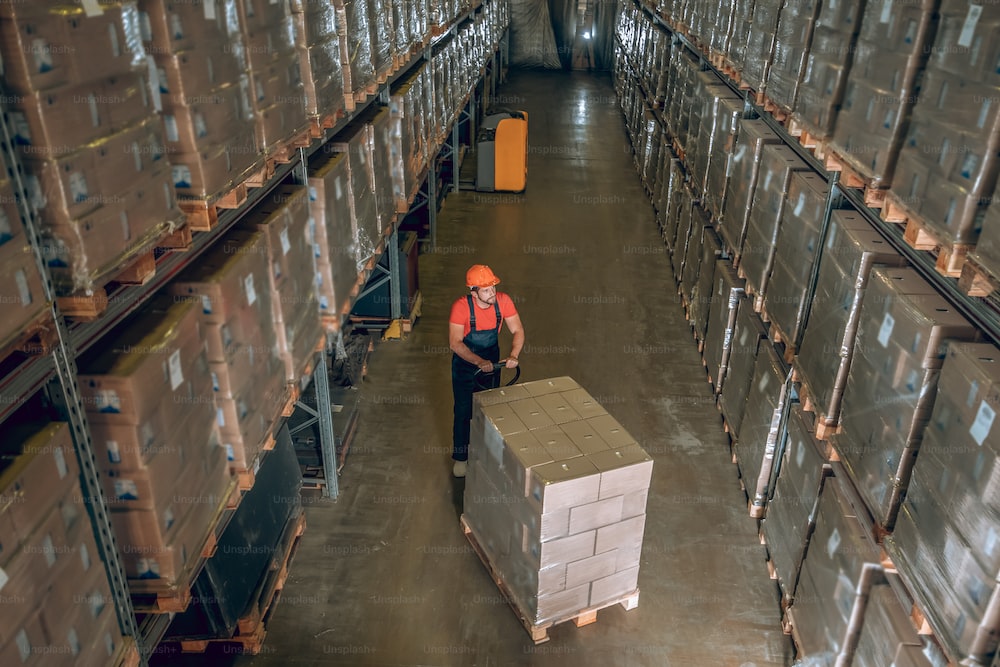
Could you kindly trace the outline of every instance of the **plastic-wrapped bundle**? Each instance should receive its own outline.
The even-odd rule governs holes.
[[[698,126],[698,135],[693,141],[689,141],[688,161],[691,167],[692,180],[695,190],[701,193],[703,201],[713,197],[720,201],[725,189],[713,193],[708,186],[708,177],[713,161],[721,159],[723,163],[721,167],[724,171],[728,152],[721,153],[715,143],[720,134],[720,128],[731,128],[732,118],[725,118],[726,114],[741,101],[713,74],[708,80],[703,79],[703,87],[698,98],[701,102],[700,122]],[[726,149],[731,148],[731,143]]]
[[[685,201],[690,199],[690,195],[684,186],[685,174],[682,161],[670,152],[667,180],[662,191],[661,208],[662,212],[660,227],[661,236],[671,256],[675,253],[681,209]]]
[[[1000,203],[991,203],[984,214],[981,234],[975,247],[969,256],[978,264],[993,276],[1000,276]]]
[[[997,601],[1000,594],[996,578],[1000,565],[996,516],[1000,503],[1000,438],[993,429],[993,417],[1000,399],[1000,376],[996,368],[1000,355],[994,345],[950,343],[941,371],[936,400],[894,532],[887,545],[906,582],[910,583],[920,606],[951,656],[982,664],[997,648]]]
[[[923,643],[913,626],[913,622],[899,600],[893,588],[886,584],[872,587],[864,613],[864,618],[854,655],[852,665],[859,667],[879,667],[883,665],[894,665],[898,667],[932,667],[933,663],[924,653]]]
[[[378,80],[382,81],[394,67],[397,53],[395,46],[395,31],[393,23],[393,15],[392,2],[388,0],[367,0],[370,35],[370,43],[372,62]]]
[[[690,307],[690,323],[699,342],[704,341],[713,295],[715,272],[717,268],[716,261],[722,253],[721,242],[711,226],[706,226],[703,231],[703,235],[698,274],[691,288]]]
[[[737,11],[740,5],[739,1],[732,1],[720,7],[716,10],[716,19],[712,31],[712,35],[708,45],[713,56],[718,55],[724,56],[729,53],[730,43],[733,32]]]
[[[746,398],[749,392],[759,348],[771,345],[767,338],[767,331],[749,301],[741,299],[742,303],[737,309],[736,320],[730,345],[728,362],[721,383],[721,393],[720,406],[728,428],[732,438],[738,442],[746,403]]]
[[[754,0],[733,0],[734,11],[731,34],[728,44],[727,59],[737,72],[742,73],[746,65],[748,41],[753,20]]]
[[[737,315],[740,307],[745,301],[744,283],[728,260],[720,259],[715,262],[713,285],[705,338],[704,357],[715,394],[720,393],[728,370],[728,365]]]
[[[356,119],[343,130],[344,140],[337,142],[332,146],[336,151],[348,153],[348,164],[351,186],[351,215],[356,253],[355,257],[357,273],[362,274],[367,267],[368,262],[380,244],[382,237],[375,199],[375,178],[373,166],[372,140],[370,125],[366,124],[363,119]]]
[[[816,0],[808,0],[804,3],[785,0],[777,26],[773,61],[767,72],[767,93],[770,100],[788,112],[795,107],[798,90],[803,74],[819,7],[821,3]]]
[[[782,422],[788,398],[787,371],[771,344],[762,344],[756,358],[738,438],[734,447],[736,461],[750,500],[750,515],[756,518],[763,517],[770,489],[774,459],[781,435]]]
[[[743,120],[740,124],[735,147],[727,170],[728,176],[723,213],[720,226],[720,233],[729,251],[736,252],[742,247],[757,185],[761,155],[765,146],[781,144],[781,139],[761,120]]]
[[[679,215],[675,240],[670,258],[675,280],[679,283],[682,278],[687,255],[687,250],[694,224],[693,205],[693,196],[688,188],[684,186],[679,207]]]
[[[802,657],[830,655],[837,656],[844,647],[853,611],[860,612],[872,585],[883,581],[878,549],[865,533],[856,515],[864,508],[856,508],[848,502],[846,492],[841,490],[849,482],[832,477],[826,480],[819,498],[815,527],[800,573],[794,602],[786,613],[796,628]]]
[[[777,240],[791,182],[795,172],[809,172],[809,168],[790,147],[783,145],[768,145],[763,148],[759,175],[753,198],[745,239],[741,248],[737,250],[740,264],[747,279],[748,291],[752,291],[759,297],[765,297],[774,260],[775,244]]]
[[[940,9],[940,20],[931,56],[920,87],[920,98],[916,103],[892,182],[891,192],[894,203],[916,216],[946,244],[969,244],[978,240],[984,205],[993,194],[997,179],[1000,138],[1000,85],[993,56],[981,56],[982,49],[996,50],[995,37],[1000,29],[1000,10],[991,5],[976,5],[979,11],[973,11],[967,2],[944,0]]]
[[[346,95],[356,96],[363,91],[368,91],[376,82],[376,78],[371,49],[371,36],[367,13],[368,7],[366,0],[334,0],[338,18],[339,33],[341,37],[341,59]],[[353,111],[353,101],[347,109]]]
[[[393,34],[393,49],[400,63],[406,60],[416,43],[413,28],[411,24],[411,14],[409,5],[412,0],[399,0],[391,3]]]
[[[775,37],[782,6],[782,0],[758,0],[754,3],[753,16],[748,34],[744,64],[742,72],[742,82],[755,91],[763,91],[766,84],[768,72],[774,53]]]
[[[796,367],[802,382],[807,388],[815,409],[819,429],[839,424],[841,401],[852,361],[861,307],[871,271],[876,265],[901,267],[906,261],[889,244],[858,212],[851,210],[833,210],[824,246],[813,300],[816,306],[811,312],[796,360]]]
[[[698,203],[692,205],[689,237],[685,252],[685,259],[679,279],[679,290],[685,303],[690,308],[692,301],[694,288],[698,281],[704,241],[707,231],[711,231],[711,226],[707,214]],[[693,317],[689,309],[688,316]]]
[[[411,34],[414,44],[423,43],[430,35],[428,8],[427,0],[409,0],[409,7]]]
[[[833,130],[837,110],[842,101],[845,87],[851,66],[863,8],[863,0],[844,0],[834,3],[822,3],[813,30],[812,42],[806,60],[805,69],[795,102],[794,117],[811,134],[820,138],[827,138]]]
[[[511,20],[510,61],[513,66],[561,69],[561,65],[556,44],[547,2],[534,3],[518,2],[511,5]]]
[[[787,350],[799,342],[803,324],[810,276],[820,252],[819,239],[829,195],[829,188],[825,178],[811,171],[793,172],[775,244],[773,263],[764,302],[770,321],[780,331]],[[817,308],[828,308],[828,304],[818,303]]]
[[[426,73],[430,69],[422,63],[393,93],[390,99],[390,108],[395,122],[399,127],[399,142],[402,153],[400,157],[400,171],[395,185],[397,193],[397,211],[405,212],[406,203],[414,196],[420,185],[419,179],[427,165],[429,157],[426,128],[427,112],[423,105]]]
[[[920,445],[924,428],[930,417],[947,340],[974,340],[979,335],[976,329],[958,313],[924,280],[913,269],[875,268],[872,273],[861,311],[858,335],[842,406],[842,431],[831,438],[835,447],[876,521],[888,530],[892,530]]]
[[[384,233],[393,223],[396,216],[396,200],[393,181],[393,172],[395,168],[393,161],[394,156],[399,159],[400,153],[393,151],[391,114],[389,108],[382,108],[369,122],[372,144],[373,166],[375,189],[376,211],[379,221],[379,228]]]
[[[681,145],[681,149],[687,150],[685,143],[688,137],[692,106],[690,101],[694,99],[695,91],[699,69],[698,61],[693,57],[687,49],[675,49],[673,53],[677,55],[673,64],[677,69],[676,87],[673,93],[676,97],[671,100],[670,110],[674,128],[673,134]]]
[[[826,461],[809,424],[809,419],[798,404],[791,404],[787,423],[787,438],[781,450],[780,471],[775,481],[773,497],[768,502],[766,516],[763,521],[762,531],[767,543],[769,556],[774,565],[775,574],[782,591],[783,605],[794,601],[796,584],[815,521],[815,509],[827,475]]]
[[[735,149],[744,107],[742,98],[724,94],[720,99],[713,134],[710,139],[702,136],[699,143],[700,149],[708,145],[712,147],[706,171],[703,204],[714,220],[721,220],[725,207],[725,197],[729,186],[730,164]]]
[[[917,98],[916,77],[926,60],[933,27],[935,0],[911,0],[905,3],[868,3],[862,20],[852,66],[830,145],[837,155],[875,187],[887,187],[891,182],[911,110]]]

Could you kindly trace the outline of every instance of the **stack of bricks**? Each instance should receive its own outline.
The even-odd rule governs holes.
[[[570,377],[555,377],[476,394],[464,504],[464,520],[507,589],[522,616],[534,625],[561,621],[617,602],[636,594],[652,460],[624,428]]]

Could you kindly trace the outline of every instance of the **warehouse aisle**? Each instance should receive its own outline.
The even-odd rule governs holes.
[[[308,527],[259,656],[232,658],[231,664],[259,667],[313,665],[577,665],[757,667],[789,665],[791,648],[781,631],[776,593],[730,457],[726,437],[671,278],[650,205],[637,179],[611,81],[579,74],[515,71],[501,91],[504,105],[529,111],[529,186],[525,195],[461,193],[449,196],[439,224],[437,252],[419,257],[423,315],[407,341],[381,344],[372,357],[357,437],[343,476],[339,502],[308,501]],[[569,374],[587,388],[640,442],[655,459],[639,584],[639,608],[629,612],[615,606],[599,613],[597,623],[580,629],[567,623],[552,629],[550,643],[534,646],[463,537],[458,521],[464,482],[450,477],[451,402],[446,322],[452,300],[463,295],[465,268],[480,261],[491,265],[518,306],[527,333],[522,380]]]

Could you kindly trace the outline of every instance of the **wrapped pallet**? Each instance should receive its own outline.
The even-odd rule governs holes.
[[[5,303],[4,317],[0,323],[0,350],[7,350],[25,345],[31,345],[36,331],[47,337],[55,328],[45,293],[41,273],[33,252],[27,252],[28,240],[22,225],[10,181],[0,178],[0,287],[0,302]],[[0,167],[6,171],[0,158]]]
[[[748,42],[754,15],[754,0],[733,0],[734,12],[732,23],[732,30],[728,43],[728,48],[725,54],[725,61],[734,69],[740,79],[747,63]]]
[[[372,55],[367,0],[334,0],[338,22],[338,31],[340,36],[341,60],[344,84],[345,102],[348,111],[353,111],[355,103],[362,100],[375,91],[376,77]]]
[[[821,3],[817,0],[808,0],[804,2],[796,2],[785,0],[781,11],[776,30],[773,59],[767,71],[766,86],[768,99],[787,113],[795,108],[799,87],[802,80],[813,35],[814,28]]]
[[[679,214],[677,226],[677,232],[670,257],[674,277],[679,285],[684,275],[684,267],[687,257],[687,251],[695,221],[700,216],[696,216],[693,207],[697,206],[690,191],[685,186],[681,192],[681,199],[678,206]],[[700,232],[700,224],[697,228]]]
[[[909,3],[896,7],[888,3],[867,3],[843,100],[829,146],[837,155],[872,186],[878,188],[888,187],[891,183],[910,114],[917,97],[916,78],[927,59],[934,23],[935,0],[925,0],[919,3]]]
[[[713,289],[709,309],[703,354],[715,394],[721,393],[724,380],[727,374],[738,312],[745,303],[744,283],[728,260],[716,260],[713,282]]]
[[[395,34],[396,28],[393,23],[393,3],[388,0],[367,0],[367,6],[369,25],[372,62],[376,77],[380,83],[394,70],[398,53],[395,43]]]
[[[729,175],[726,187],[725,204],[720,225],[720,232],[728,251],[733,253],[742,247],[751,211],[760,168],[761,156],[765,146],[783,143],[780,138],[761,120],[743,120],[740,124],[735,147],[727,171]]]
[[[983,212],[996,186],[1000,143],[1000,85],[996,76],[996,64],[980,54],[983,49],[996,50],[996,36],[1000,26],[1000,9],[991,4],[971,5],[966,1],[946,0],[941,3],[939,24],[931,55],[921,83],[920,97],[914,106],[906,139],[902,146],[891,189],[892,201],[910,216],[916,216],[922,226],[947,248],[975,243],[979,236]],[[961,267],[948,266],[951,275]]]
[[[348,167],[350,178],[352,237],[356,240],[355,257],[357,272],[362,273],[382,242],[382,227],[379,220],[376,200],[372,128],[362,119],[355,119],[341,133],[342,139],[330,145],[336,152],[348,153]]]
[[[889,244],[858,212],[850,210],[833,210],[824,246],[813,300],[816,307],[811,311],[795,363],[801,382],[805,386],[817,417],[817,435],[821,437],[839,423],[841,403],[853,357],[862,303],[872,269],[876,266],[904,266],[905,260]]]
[[[934,664],[924,652],[923,642],[913,626],[913,622],[900,602],[894,589],[886,584],[872,586],[864,612],[863,622],[857,645],[854,651],[852,665],[859,667],[877,667],[881,665],[894,665],[898,667],[930,667]]]
[[[214,405],[213,382],[195,303],[163,295],[143,306],[135,317],[113,333],[110,341],[78,360],[81,393],[105,485],[112,523],[126,574],[131,579],[149,579],[177,583],[187,567],[198,558],[207,539],[212,518],[225,502],[230,482],[225,450],[220,444]]]
[[[793,604],[786,612],[786,617],[795,628],[801,658],[827,659],[831,665],[838,656],[846,657],[848,629],[852,627],[852,615],[860,618],[872,586],[884,582],[877,545],[867,536],[857,516],[865,509],[852,506],[844,490],[847,481],[833,477],[826,480],[819,498],[814,532],[801,568]]]
[[[703,204],[714,220],[721,220],[725,209],[725,197],[729,188],[730,166],[736,146],[737,138],[744,109],[743,99],[726,94],[720,98],[716,121],[714,125],[712,136],[708,137],[704,132],[700,135],[699,150],[709,149],[710,153],[706,173],[703,200]]]
[[[1000,203],[991,203],[987,208],[983,217],[981,234],[975,247],[968,256],[990,276],[1000,276]],[[975,273],[968,274],[970,288],[972,285],[972,278],[978,278]],[[961,281],[965,282],[967,276],[964,273]],[[992,291],[992,285],[986,291]]]
[[[709,234],[714,234],[706,212],[699,204],[693,204],[691,212],[691,226],[689,238],[685,253],[685,259],[679,283],[679,288],[684,302],[688,308],[688,316],[693,317],[692,309],[695,289],[700,279],[701,263],[705,242]]]
[[[374,177],[374,186],[375,206],[380,236],[391,232],[397,213],[397,202],[393,174],[401,168],[401,149],[394,147],[392,132],[391,114],[389,108],[383,108],[368,117],[368,123],[372,146],[372,169]]]
[[[722,246],[720,240],[712,227],[708,225],[703,228],[703,234],[698,274],[692,285],[689,309],[690,321],[696,338],[703,349],[710,313],[714,299],[715,277],[717,269],[717,262],[722,254]]]
[[[394,185],[397,212],[405,212],[408,208],[408,204],[416,195],[421,183],[420,179],[428,165],[430,147],[428,143],[427,123],[428,111],[426,107],[424,89],[428,85],[427,78],[428,67],[424,64],[417,67],[393,92],[390,99],[390,109],[394,123],[398,128],[398,141],[401,151],[399,169],[395,172]]]
[[[146,0],[142,3],[145,31],[143,36],[155,63],[156,78],[151,82],[153,102],[161,113],[166,136],[166,148],[173,173],[173,184],[179,195],[207,199],[222,195],[259,168],[262,160],[257,142],[252,90],[244,36],[240,29],[236,0],[211,0],[206,2],[178,3],[167,0]]]
[[[755,518],[762,518],[772,489],[771,484],[774,459],[783,437],[783,423],[789,400],[788,396],[787,371],[784,364],[771,345],[762,345],[758,352],[748,390],[744,412],[734,448],[736,462],[749,498],[749,513]]]
[[[5,574],[2,600],[3,626],[0,630],[0,658],[5,665],[42,664],[41,656],[66,656],[67,664],[96,667],[113,663],[123,643],[107,577],[85,507],[69,425],[62,423],[7,425],[0,453],[0,496],[5,500],[0,508],[0,532],[5,538],[0,564]]]
[[[688,143],[688,159],[691,169],[693,185],[696,191],[707,197],[707,180],[711,162],[716,157],[714,142],[717,135],[717,125],[726,122],[719,117],[725,113],[724,100],[736,101],[731,90],[713,73],[710,77],[700,76],[701,85],[697,93],[696,103],[702,108],[696,115],[700,116],[700,122],[689,129],[691,133]]]
[[[81,7],[49,2],[7,3],[0,9],[0,47],[12,140],[25,167],[24,182],[40,223],[43,253],[59,293],[94,293],[137,259],[151,254],[157,242],[182,223],[172,186],[170,168],[163,156],[164,134],[149,94],[146,59],[135,2],[107,3],[99,15],[90,15]]]
[[[729,52],[738,10],[743,3],[734,0],[719,8],[715,15],[715,20],[711,37],[708,43],[711,55],[715,58],[724,58]]]
[[[975,340],[978,331],[912,269],[875,268],[872,272],[860,314],[858,337],[842,404],[842,431],[831,440],[878,524],[887,530],[892,529],[920,447],[924,429],[931,414],[947,340]]]
[[[920,607],[950,655],[980,664],[996,651],[1000,619],[997,614],[1000,591],[997,582],[1000,563],[996,517],[1000,502],[1000,485],[996,483],[1000,440],[992,427],[1000,399],[1000,374],[995,367],[1000,358],[997,348],[988,344],[950,344],[942,367],[936,401],[893,535],[888,540],[888,548],[905,581],[911,586]]]
[[[802,562],[805,557],[815,525],[818,500],[830,470],[809,423],[810,419],[797,404],[791,404],[787,424],[787,438],[781,450],[778,475],[774,484],[774,493],[767,505],[767,512],[762,525],[762,531],[774,569],[774,575],[781,589],[783,607],[793,602]]]
[[[765,298],[774,261],[775,248],[794,173],[811,171],[792,149],[783,145],[768,145],[763,148],[758,178],[748,219],[746,235],[742,246],[737,251],[738,261],[747,279],[747,288],[759,299]]]
[[[668,128],[682,150],[686,147],[681,142],[688,137],[688,125],[694,89],[694,80],[698,71],[698,62],[687,49],[673,49],[671,64],[671,81],[668,87],[666,106],[663,112]]]
[[[188,300],[196,304],[213,384],[216,421],[230,467],[236,471],[249,470],[256,456],[269,444],[272,428],[279,418],[285,402],[285,359],[280,355],[272,292],[270,286],[267,240],[262,233],[237,230],[229,233],[217,247],[177,277],[168,288],[177,300]]]
[[[865,3],[861,0],[845,0],[833,3],[821,3],[813,30],[812,43],[807,55],[805,68],[795,101],[792,117],[806,132],[820,139],[828,138],[833,130],[837,111],[842,101],[846,83],[853,63],[853,55]]]
[[[793,353],[802,333],[810,297],[809,288],[814,266],[820,255],[820,237],[830,191],[826,179],[812,171],[793,172],[775,244],[773,263],[763,304],[770,321],[780,333],[788,354]],[[816,308],[827,308],[830,304],[820,304]]]
[[[669,160],[669,172],[661,194],[660,215],[659,223],[661,235],[669,253],[673,256],[676,248],[677,238],[677,230],[679,226],[681,211],[685,201],[689,200],[690,196],[684,185],[685,173],[682,161],[671,152]]]
[[[465,495],[463,521],[534,636],[536,631],[585,612],[620,602],[630,608],[638,603],[638,576],[645,520],[645,510],[653,461],[618,422],[570,377],[563,377],[531,382],[476,394]]]
[[[357,261],[357,240],[354,236],[354,227],[352,222],[349,159],[346,153],[327,154],[320,151],[309,163],[309,191],[311,215],[315,229],[313,241],[318,246],[315,250],[320,315],[328,326],[335,328],[339,325],[341,316],[350,310],[351,295],[359,280]]]
[[[344,86],[337,15],[334,5],[327,0],[301,0],[299,7],[293,7],[296,30],[296,48],[299,59],[306,113],[320,128],[330,128],[345,111]]]
[[[732,440],[739,441],[741,425],[758,355],[771,344],[767,339],[767,331],[757,314],[753,310],[751,303],[745,302],[738,307],[732,339],[729,344],[729,354],[724,376],[721,381],[722,390],[719,404]]]
[[[748,34],[745,61],[742,73],[742,83],[758,93],[765,92],[768,74],[774,55],[776,33],[784,0],[758,0],[754,3],[753,14]]]

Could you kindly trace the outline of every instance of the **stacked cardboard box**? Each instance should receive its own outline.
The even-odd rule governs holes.
[[[717,11],[711,37],[708,43],[711,54],[728,54],[730,51],[735,21],[737,20],[737,11],[744,3],[734,1],[728,3]]]
[[[671,263],[675,280],[679,283],[683,276],[684,264],[686,260],[688,243],[690,242],[691,230],[697,217],[692,209],[697,206],[694,200],[694,196],[686,186],[682,190],[681,200],[678,207],[679,214],[676,235],[670,256]]]
[[[112,521],[126,574],[131,578],[176,580],[188,562],[197,557],[206,539],[210,521],[220,505],[229,480],[225,451],[218,443],[211,375],[195,303],[162,295],[143,307],[135,318],[114,333],[100,349],[79,360],[79,382]]]
[[[903,3],[867,3],[863,16],[852,65],[830,145],[843,160],[875,187],[888,187],[891,182],[910,113],[917,96],[916,77],[926,60],[934,23],[935,0],[911,1]]]
[[[408,5],[410,23],[412,32],[411,34],[415,44],[424,43],[430,36],[430,31],[429,8],[427,0],[409,0]],[[491,2],[488,6],[488,8],[494,5],[504,5],[504,3]]]
[[[736,461],[750,500],[750,514],[756,518],[762,517],[771,491],[771,483],[774,458],[782,436],[782,425],[788,402],[787,370],[784,364],[771,345],[765,343],[760,346],[754,365],[753,376],[748,389],[744,411],[734,449]]]
[[[708,194],[708,176],[713,160],[720,159],[714,142],[720,134],[718,130],[719,125],[732,126],[724,117],[727,109],[726,102],[732,105],[738,100],[717,75],[713,74],[709,77],[700,76],[701,85],[696,102],[701,108],[697,114],[701,119],[697,127],[697,134],[689,142],[691,149],[689,160],[694,188],[700,193]],[[722,160],[729,154],[722,153]]]
[[[766,84],[768,99],[788,112],[795,107],[799,88],[804,72],[813,37],[814,27],[821,3],[816,0],[808,0],[802,3],[785,1],[781,10],[776,31],[773,58],[767,73]]]
[[[150,71],[157,73],[151,82],[153,102],[161,113],[174,187],[179,195],[208,198],[229,190],[234,183],[241,182],[260,165],[246,55],[246,44],[239,28],[236,0],[199,0],[192,2],[179,2],[175,0],[142,0],[143,39],[153,60]]]
[[[247,60],[252,84],[252,103],[258,148],[267,153],[285,149],[284,144],[308,128],[307,103],[296,36],[296,25],[289,2],[272,2],[268,0],[246,0],[238,3],[240,27],[246,47]]]
[[[993,194],[997,179],[1000,138],[1000,86],[992,56],[982,56],[981,51],[996,52],[996,36],[1000,26],[1000,8],[990,4],[976,5],[980,9],[972,11],[967,1],[946,0],[941,3],[939,24],[931,55],[921,83],[920,99],[915,104],[906,140],[903,144],[891,189],[894,199],[936,233],[939,240],[952,244],[974,243],[979,235],[984,205]]]
[[[80,665],[91,667],[109,664],[123,640],[111,598],[110,588],[79,487],[77,462],[68,425],[63,423],[10,426],[0,454],[0,573],[0,620],[0,660],[6,665]]]
[[[770,321],[776,325],[784,337],[786,345],[796,345],[803,330],[812,272],[821,252],[820,236],[829,196],[829,187],[825,179],[813,171],[798,171],[793,173],[775,243],[772,267],[764,302]],[[818,303],[817,309],[833,305]]]
[[[380,82],[393,70],[398,54],[395,43],[395,37],[396,27],[393,23],[393,9],[391,0],[367,0],[367,8],[369,20],[370,40],[373,67]]]
[[[833,3],[821,3],[813,31],[812,41],[807,55],[805,69],[794,105],[793,118],[815,137],[827,138],[833,129],[837,111],[842,101],[845,87],[853,60],[853,52],[858,33],[864,3],[860,0],[846,0]]]
[[[682,161],[670,151],[668,155],[669,163],[665,165],[664,183],[661,191],[660,204],[658,208],[658,221],[662,238],[666,246],[668,254],[672,256],[676,247],[677,233],[682,208],[686,201],[690,199],[690,195],[684,184],[686,177]]]
[[[759,174],[753,194],[753,201],[748,219],[746,235],[742,247],[737,250],[739,261],[747,280],[747,287],[759,297],[766,297],[771,272],[774,262],[775,246],[788,200],[788,195],[795,172],[811,173],[808,166],[795,153],[790,147],[783,145],[765,145],[762,150]]]
[[[355,256],[357,272],[361,273],[382,242],[382,228],[379,221],[375,190],[376,186],[374,169],[373,140],[371,126],[362,119],[356,119],[343,130],[343,139],[331,145],[334,150],[348,154],[348,169],[350,181],[352,238],[356,239]]]
[[[692,287],[689,309],[690,323],[693,328],[697,340],[701,342],[705,340],[709,317],[713,306],[715,283],[715,275],[718,268],[717,262],[722,253],[721,241],[711,226],[705,226],[703,230],[703,234],[698,274]]]
[[[700,278],[701,260],[706,238],[714,234],[707,212],[699,204],[692,204],[692,217],[689,237],[685,252],[684,264],[682,270],[679,283],[679,289],[683,299],[689,309],[688,316],[694,316],[690,309],[693,305],[695,288]]]
[[[375,179],[374,183],[375,207],[379,228],[383,234],[392,228],[397,212],[393,174],[401,169],[401,158],[402,148],[394,142],[391,114],[389,108],[381,108],[378,112],[370,116],[368,122],[369,127],[368,132],[371,137],[372,157],[372,169]]]
[[[369,23],[367,0],[333,0],[337,15],[340,38],[341,57],[346,107],[348,111],[354,110],[355,98],[359,93],[366,94],[374,89],[376,79],[371,50],[371,37]]]
[[[742,82],[755,91],[762,92],[766,89],[768,73],[774,54],[776,33],[783,4],[783,0],[759,0],[754,3],[753,16],[748,34],[745,61],[742,73]]]
[[[901,267],[906,262],[873,227],[855,210],[833,210],[830,221],[813,299],[814,303],[796,360],[796,369],[817,411],[817,417],[832,426],[839,422],[841,402],[855,348],[862,303],[872,269],[877,265]]]
[[[653,462],[625,429],[570,377],[559,377],[476,394],[470,445],[470,465],[465,487],[464,518],[523,614],[535,625],[567,619],[587,609],[617,602],[636,592],[647,497]]]
[[[773,497],[769,500],[762,530],[785,604],[793,602],[800,570],[815,525],[817,505],[828,471],[825,459],[810,427],[809,419],[798,404],[792,404],[787,423],[787,435],[778,467],[780,472],[775,482]]]
[[[859,667],[878,667],[884,665],[892,665],[896,667],[932,667],[933,663],[924,653],[923,643],[913,626],[913,622],[901,604],[894,590],[889,585],[883,584],[872,587],[864,612],[864,620],[853,657],[852,665]]]
[[[0,350],[5,350],[8,344],[19,338],[28,326],[41,323],[41,318],[47,318],[49,327],[54,327],[54,323],[46,315],[48,308],[41,275],[34,253],[27,252],[28,240],[22,224],[10,181],[6,179],[6,169],[0,157],[0,302],[6,305],[3,319],[0,323]]]
[[[336,10],[330,0],[298,0],[298,5],[293,7],[296,30],[296,49],[298,54],[305,98],[305,108],[307,115],[321,120],[331,117],[337,118],[345,111],[344,82]]]
[[[206,256],[179,276],[168,288],[175,298],[191,300],[196,306],[212,376],[217,427],[232,470],[247,470],[268,438],[282,405],[285,386],[285,361],[280,355],[272,303],[275,297],[269,289],[269,266],[267,243],[263,234],[233,231]]]
[[[728,362],[721,383],[720,407],[732,438],[738,442],[742,420],[759,350],[770,346],[767,336],[767,331],[749,302],[742,304],[738,309],[732,338],[730,342]]]
[[[399,129],[394,131],[399,137],[401,171],[396,172],[394,180],[394,191],[396,195],[396,211],[403,212],[407,211],[409,201],[415,196],[421,184],[420,179],[428,165],[430,147],[427,126],[427,121],[430,111],[427,105],[428,97],[425,87],[429,85],[428,75],[430,68],[425,64],[420,64],[393,92],[390,99],[390,106],[393,122]]]
[[[181,221],[170,183],[170,169],[162,154],[163,139],[143,76],[145,61],[134,2],[107,3],[94,12],[52,1],[3,4],[0,8],[0,52],[4,65],[3,78],[10,97],[10,119],[15,142],[27,171],[26,185],[41,222],[44,254],[61,291],[91,291],[138,256],[151,250],[156,241]]]
[[[704,358],[716,395],[720,392],[727,373],[737,315],[745,300],[744,281],[738,277],[737,271],[733,268],[729,260],[721,259],[716,261],[713,282],[713,290],[709,310],[704,348]]]
[[[864,603],[868,583],[872,583],[879,571],[879,550],[866,534],[858,518],[859,509],[850,504],[843,490],[846,481],[833,477],[826,480],[819,498],[814,532],[801,568],[794,602],[787,612],[796,628],[802,657],[828,657],[838,655],[845,646],[846,631],[853,612]]]
[[[759,177],[761,158],[765,146],[782,144],[780,138],[761,120],[743,120],[740,124],[735,147],[727,171],[729,175],[726,185],[725,204],[720,225],[720,233],[729,251],[737,251],[742,247],[754,199],[754,194]]]
[[[639,150],[636,156],[639,161],[638,169],[640,177],[647,191],[651,191],[654,185],[656,165],[658,165],[662,128],[655,116],[652,109],[644,104],[643,113],[643,129],[638,146]]]
[[[907,486],[925,426],[930,417],[947,340],[975,340],[978,331],[948,304],[935,290],[912,269],[874,268],[860,313],[858,340],[843,398],[842,432],[833,437],[832,442],[877,522],[891,531]]]
[[[734,14],[732,24],[732,33],[729,39],[726,52],[729,63],[741,76],[746,66],[749,35],[753,21],[754,0],[734,0]]]
[[[279,353],[284,363],[284,380],[291,383],[299,382],[323,336],[315,277],[314,248],[309,228],[310,212],[308,187],[282,186],[275,190],[274,194],[260,203],[240,222],[244,229],[263,232],[270,271],[267,284],[271,292],[272,316],[277,332],[277,342]]]
[[[691,101],[694,97],[699,69],[699,61],[686,49],[674,49],[671,66],[673,71],[673,84],[671,88],[665,115],[669,129],[682,150],[686,151],[690,150],[686,143],[689,133],[689,126],[692,108]]]
[[[721,220],[725,207],[725,196],[728,190],[730,173],[729,165],[735,150],[737,138],[743,113],[744,101],[739,98],[726,94],[721,96],[711,137],[702,132],[699,141],[699,151],[711,150],[711,154],[708,163],[703,194],[703,204],[709,212],[713,220]]]
[[[998,482],[1000,438],[992,427],[1000,402],[1000,375],[996,367],[1000,354],[994,346],[986,344],[950,344],[941,372],[938,394],[900,514],[889,545],[894,559],[938,635],[952,655],[981,663],[997,649],[997,634],[1000,624],[995,612],[998,594],[997,574],[1000,570],[1000,548],[996,518],[1000,502],[1000,486]]]
[[[969,256],[992,276],[1000,276],[1000,202],[989,204],[983,217],[981,234],[975,247]]]
[[[315,228],[314,241],[319,248],[315,251],[320,314],[329,316],[338,321],[345,308],[349,307],[351,293],[358,281],[358,268],[356,260],[357,241],[354,237],[351,216],[351,195],[347,153],[328,154],[320,151],[310,163],[309,193],[312,220]]]

